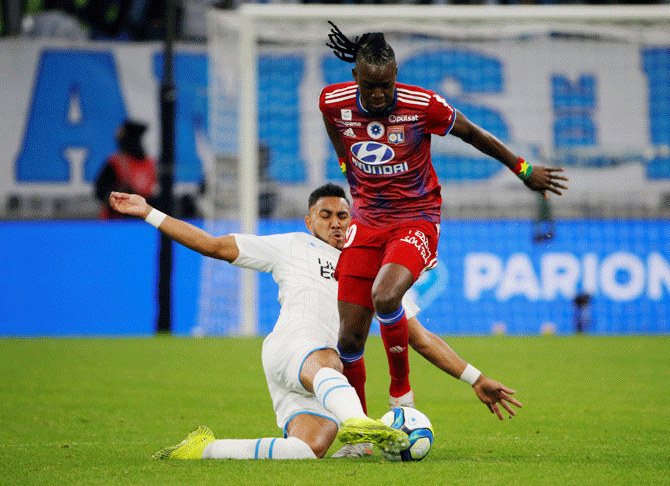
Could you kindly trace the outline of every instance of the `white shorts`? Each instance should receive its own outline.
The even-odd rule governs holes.
[[[335,416],[326,410],[316,398],[314,394],[305,389],[300,380],[300,372],[305,359],[315,350],[331,348],[336,350],[336,344],[332,343],[316,330],[311,330],[307,327],[293,326],[292,332],[278,332],[274,331],[267,336],[263,343],[262,352],[262,360],[268,386],[277,420],[278,427],[282,429],[286,438],[286,428],[289,422],[298,414],[305,413],[327,418],[339,425]]]

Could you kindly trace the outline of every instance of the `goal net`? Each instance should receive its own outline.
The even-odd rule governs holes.
[[[455,137],[433,137],[432,159],[442,187],[444,220],[480,219],[625,218],[663,217],[670,214],[670,12],[668,6],[392,6],[244,5],[234,11],[211,10],[207,18],[210,67],[210,138],[216,166],[212,191],[216,216],[240,218],[241,231],[256,232],[260,195],[270,191],[276,196],[268,214],[275,218],[303,217],[308,193],[328,180],[346,185],[327,137],[318,107],[319,92],[328,84],[350,80],[352,65],[337,59],[326,45],[331,20],[350,39],[368,32],[384,32],[397,57],[398,81],[434,90],[475,123],[488,130],[531,163],[565,167],[570,178],[569,191],[545,204],[498,162],[481,154]],[[245,300],[251,298],[256,282],[248,280]],[[259,146],[268,154],[264,163],[259,163]],[[245,329],[258,329],[253,322]]]

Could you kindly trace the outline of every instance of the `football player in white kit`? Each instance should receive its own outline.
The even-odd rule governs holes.
[[[311,193],[305,223],[311,234],[295,233],[261,236],[236,234],[214,237],[194,226],[166,215],[148,205],[142,196],[114,192],[109,196],[112,208],[122,213],[143,218],[175,241],[206,256],[227,261],[236,266],[272,273],[279,286],[280,314],[272,332],[264,339],[262,354],[263,365],[279,427],[284,431],[284,438],[238,439],[217,440],[207,427],[201,426],[180,443],[160,450],[153,457],[176,459],[215,458],[254,459],[301,459],[323,457],[337,437],[345,446],[335,457],[358,457],[372,454],[372,441],[387,450],[399,450],[408,446],[407,435],[366,416],[356,393],[342,374],[342,365],[337,350],[339,319],[337,304],[337,284],[333,275],[351,218],[345,193],[341,187],[328,183]],[[419,309],[407,300],[406,307],[410,321],[410,344],[427,359],[446,372],[471,384],[481,401],[502,419],[499,403],[513,416],[514,411],[507,402],[520,407],[520,403],[510,396],[514,391],[486,377],[460,358],[445,342],[422,327],[415,316]]]

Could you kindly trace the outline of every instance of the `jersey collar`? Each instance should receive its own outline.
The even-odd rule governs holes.
[[[394,98],[393,102],[388,109],[384,112],[380,114],[373,114],[371,113],[363,107],[360,101],[360,92],[357,87],[356,95],[356,99],[357,107],[360,113],[364,116],[368,118],[381,118],[386,116],[395,110],[397,102],[397,88],[395,89],[394,94]]]

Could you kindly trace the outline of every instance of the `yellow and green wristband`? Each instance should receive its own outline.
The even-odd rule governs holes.
[[[531,165],[522,158],[520,156],[516,166],[511,171],[518,176],[523,182],[527,181],[530,177],[533,169]]]
[[[340,168],[343,175],[346,175],[346,164],[347,158],[345,157],[341,157],[343,158],[338,158],[338,163]]]

